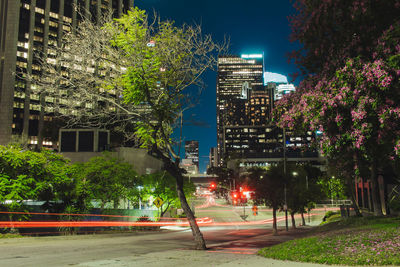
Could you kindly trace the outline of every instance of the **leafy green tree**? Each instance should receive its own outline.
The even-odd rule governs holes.
[[[11,200],[12,202],[10,206],[12,208],[20,206],[23,200],[33,199],[45,201],[45,205],[49,206],[51,201],[62,200],[63,191],[64,187],[72,182],[68,174],[68,161],[60,155],[47,150],[42,150],[38,152],[23,149],[18,145],[11,144],[7,146],[0,146],[0,201]]]
[[[322,187],[322,189],[327,197],[332,200],[342,199],[346,198],[345,195],[345,186],[343,183],[342,179],[341,179],[334,176],[330,177],[325,177],[319,181],[319,183]]]
[[[184,191],[183,175],[179,166],[180,158],[171,139],[171,134],[187,103],[190,99],[185,94],[190,86],[201,86],[200,75],[216,63],[215,52],[219,52],[221,48],[213,42],[210,36],[202,35],[200,28],[186,25],[179,27],[175,26],[173,22],[157,20],[152,24],[148,24],[148,18],[145,12],[136,8],[107,26],[113,34],[111,45],[121,52],[127,65],[125,73],[107,83],[107,88],[123,87],[123,103],[135,106],[145,103],[148,108],[144,118],[138,121],[135,133],[140,139],[144,147],[148,148],[163,161],[165,170],[176,179],[176,189],[181,205],[190,224],[196,243],[196,249],[206,249],[206,244],[197,224],[193,213],[188,205]]]
[[[57,115],[67,120],[69,124],[109,128],[123,133],[126,138],[140,139],[141,144],[163,161],[165,170],[176,178],[176,187],[182,207],[190,223],[198,249],[206,249],[205,242],[184,195],[182,171],[179,167],[180,158],[171,135],[185,109],[192,106],[194,97],[189,96],[195,89],[204,87],[200,76],[217,63],[217,56],[225,47],[215,43],[209,35],[204,35],[199,26],[182,25],[178,27],[172,21],[163,21],[157,17],[150,23],[147,14],[143,11],[136,8],[116,20],[110,20],[111,16],[103,18],[105,23],[93,23],[89,18],[82,21],[75,33],[66,34],[60,46],[54,47],[57,51],[55,60],[56,64],[50,64],[44,59],[41,63],[44,75],[37,83],[39,87],[53,88],[50,96],[59,100],[52,103],[54,110],[60,111]],[[59,68],[65,70],[60,73]],[[76,66],[68,68],[64,66]]]
[[[287,172],[287,201],[288,209],[290,213],[292,222],[292,227],[295,228],[296,226],[294,215],[297,213],[300,213],[302,217],[302,222],[305,226],[304,213],[311,207],[310,203],[316,203],[326,198],[322,191],[322,188],[319,182],[322,176],[322,173],[319,169],[308,164],[289,164]]]
[[[104,153],[101,157],[94,157],[84,164],[83,176],[83,180],[78,183],[76,190],[80,192],[80,194],[86,194],[88,190],[93,199],[101,201],[101,209],[104,209],[106,203],[113,202],[115,208],[117,208],[120,200],[126,198],[128,195],[129,189],[137,187],[138,177],[131,164],[124,162],[108,153]]]
[[[284,175],[282,166],[278,165],[279,166],[272,166],[266,171],[259,171],[261,169],[253,168],[249,176],[252,182],[255,186],[255,202],[261,204],[271,207],[273,211],[273,234],[276,235],[278,234],[277,225],[277,220],[276,213],[278,209],[283,207],[284,203],[284,190],[286,179],[285,175]]]
[[[65,204],[65,213],[72,213],[74,212],[67,212],[68,210],[82,213],[86,213],[92,206],[91,201],[95,198],[92,189],[90,180],[86,179],[85,174],[85,163],[78,162],[80,163],[74,163],[69,166],[68,175],[72,178],[72,183],[68,184],[64,189],[63,201]]]
[[[160,208],[160,217],[163,217],[166,212],[172,207],[177,208],[181,207],[179,198],[176,189],[176,183],[175,178],[170,175],[169,173],[165,171],[143,176],[141,181],[143,185],[143,189],[140,190],[140,195],[143,201],[149,200],[151,196],[153,199],[157,197],[161,198],[163,200],[163,204]],[[186,180],[185,179],[184,186],[184,191],[186,196],[190,199],[195,191],[195,187],[194,184]]]

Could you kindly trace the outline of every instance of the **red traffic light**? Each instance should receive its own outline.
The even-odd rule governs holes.
[[[210,182],[209,189],[211,191],[213,191],[217,189],[217,187],[216,183],[212,182],[211,184]]]

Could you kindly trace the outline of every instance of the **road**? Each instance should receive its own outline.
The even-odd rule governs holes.
[[[48,237],[33,237],[14,239],[0,239],[0,266],[11,266],[15,267],[40,266],[144,266],[148,267],[155,266],[197,266],[221,266],[228,264],[235,266],[235,262],[243,266],[256,266],[265,263],[267,259],[254,255],[257,249],[291,239],[298,233],[282,231],[278,237],[272,236],[270,229],[255,228],[251,229],[216,229],[208,228],[202,230],[207,241],[208,251],[194,251],[191,232],[187,230],[174,231],[164,230],[160,232],[88,235]],[[283,266],[289,266],[286,262]]]
[[[112,234],[80,235],[47,237],[32,237],[9,239],[0,239],[0,267],[39,266],[109,266],[113,267],[130,266],[162,267],[167,266],[270,266],[310,266],[312,265],[269,260],[254,254],[261,248],[266,247],[298,237],[306,232],[309,228],[305,227],[287,232],[284,229],[284,223],[281,219],[279,236],[272,236],[270,215],[268,210],[264,211],[260,210],[260,216],[248,217],[249,222],[244,222],[239,216],[243,213],[242,208],[220,205],[212,201],[212,205],[207,204],[196,208],[198,217],[208,216],[213,218],[214,223],[201,228],[209,249],[205,251],[193,251],[194,244],[190,229],[186,227],[167,227],[159,231]]]

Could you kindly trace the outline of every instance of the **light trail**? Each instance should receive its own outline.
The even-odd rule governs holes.
[[[12,212],[0,211],[0,214],[40,215],[53,216],[74,216],[87,217],[112,218],[126,218],[135,219],[135,221],[97,221],[88,220],[62,221],[0,221],[0,227],[5,228],[49,228],[72,227],[130,227],[138,226],[157,227],[168,226],[189,227],[189,224],[186,218],[168,218],[164,217],[160,218],[160,221],[136,221],[140,216],[114,215],[90,214],[55,213],[25,212]],[[212,219],[208,217],[196,219],[197,224],[202,227],[227,226],[243,226],[256,225],[273,224],[273,218],[261,220],[247,221],[221,222],[216,222]],[[233,212],[236,210],[241,210],[244,206],[230,206],[217,204],[214,197],[208,196],[203,204],[199,206],[196,206],[196,212]],[[339,208],[332,207],[328,208],[323,208],[313,209],[316,211],[339,210]],[[226,208],[228,209],[202,210],[211,207],[219,207]],[[277,223],[285,220],[285,216],[277,217]],[[272,212],[272,209],[260,209],[257,211]],[[308,215],[313,216],[318,214],[313,213]],[[294,217],[299,218],[299,214]],[[246,207],[250,209],[251,205]]]
[[[118,215],[112,215],[92,214],[85,214],[65,213],[49,213],[29,212],[8,212],[0,211],[0,214],[8,214],[27,215],[39,215],[58,216],[76,216],[95,217],[100,217],[119,218],[141,218],[144,216],[138,216]],[[186,218],[174,218],[162,217],[159,219],[166,220],[186,220]]]
[[[155,227],[168,226],[172,226],[189,227],[189,223],[186,221],[177,222],[169,221],[147,222],[142,222],[134,221],[136,222],[116,221],[0,221],[0,227],[7,228],[45,228],[68,227],[119,227],[142,226],[151,226]],[[241,226],[258,225],[273,224],[273,218],[264,220],[248,221],[222,222],[215,222],[209,217],[195,219],[199,226],[204,227],[227,226]],[[285,220],[285,216],[277,217],[277,223]],[[295,216],[300,218],[300,215]],[[313,215],[318,215],[316,214],[310,214]]]
[[[181,226],[188,227],[190,223],[186,222],[165,222],[161,221],[157,222],[143,222],[109,221],[0,221],[0,227],[6,228],[43,228],[66,227],[113,227],[120,226],[118,227],[141,226]],[[212,219],[207,217],[203,218],[195,219],[199,225],[208,224],[212,222]]]

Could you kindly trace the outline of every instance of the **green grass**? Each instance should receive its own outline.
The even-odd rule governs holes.
[[[293,240],[274,246],[261,249],[258,253],[263,256],[276,259],[327,264],[362,265],[400,265],[400,217],[394,218],[352,218],[324,224],[312,232],[311,236],[301,239]]]
[[[0,233],[0,239],[7,238],[21,238],[24,236],[17,234],[13,234],[9,233],[3,234]]]

